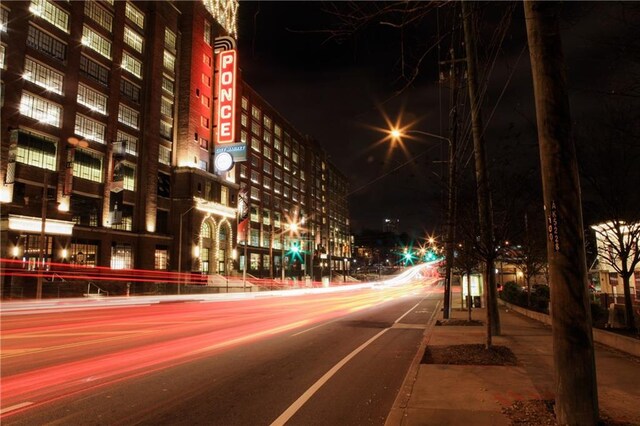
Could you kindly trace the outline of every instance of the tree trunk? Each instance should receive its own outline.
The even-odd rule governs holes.
[[[547,252],[550,274],[551,310],[556,397],[555,411],[558,423],[564,425],[596,425],[598,418],[598,403],[593,341],[589,301],[579,177],[574,143],[572,137],[571,120],[558,18],[560,2],[525,1],[524,8],[532,70],[544,197],[548,231]]]
[[[497,291],[495,279],[493,229],[493,222],[488,172],[486,164],[486,155],[480,99],[477,81],[475,37],[472,24],[472,10],[469,1],[462,1],[463,21],[467,66],[468,86],[471,113],[472,133],[474,145],[474,154],[480,230],[485,259],[485,272],[484,277],[486,293],[487,332],[493,335],[500,335],[500,322],[497,301]],[[491,344],[491,336],[487,336],[487,345]]]
[[[622,275],[623,287],[624,291],[625,309],[625,324],[627,328],[631,330],[636,328],[635,325],[635,321],[630,289],[630,275],[631,274],[627,273]]]
[[[531,289],[530,278],[527,274],[526,278],[527,288],[527,306],[530,307],[531,307]]]

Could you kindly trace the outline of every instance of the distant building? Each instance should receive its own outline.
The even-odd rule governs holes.
[[[399,219],[385,218],[383,222],[383,232],[385,232],[398,233],[400,221]]]

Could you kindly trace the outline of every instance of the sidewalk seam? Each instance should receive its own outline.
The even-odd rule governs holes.
[[[415,356],[404,379],[399,392],[394,402],[385,422],[385,426],[393,426],[402,424],[404,419],[406,410],[416,382],[420,363],[422,356],[431,337],[440,308],[442,301],[438,301],[423,333],[423,338]]]

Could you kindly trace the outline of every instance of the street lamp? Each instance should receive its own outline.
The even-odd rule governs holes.
[[[183,217],[197,206],[192,206],[184,212],[180,214],[179,233],[178,259],[178,294],[181,295],[181,288],[182,278],[181,274],[182,250],[182,244],[183,222]],[[245,260],[246,263],[246,257]]]
[[[406,135],[415,134],[430,137],[448,142],[449,148],[448,205],[447,219],[446,264],[446,271],[444,295],[444,311],[443,316],[446,320],[450,317],[451,303],[451,283],[452,265],[454,257],[453,248],[453,240],[455,236],[455,217],[454,213],[455,207],[455,182],[456,165],[455,161],[456,147],[455,140],[435,134],[419,130],[395,128],[389,129],[389,135],[392,140],[397,141]],[[431,238],[428,240],[432,245],[436,240]]]

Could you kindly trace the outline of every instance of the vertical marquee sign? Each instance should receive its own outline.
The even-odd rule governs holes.
[[[231,169],[235,162],[246,161],[246,143],[236,142],[236,114],[237,92],[237,50],[227,45],[226,38],[222,40],[216,40],[216,44],[220,44],[224,50],[218,51],[218,72],[217,99],[218,103],[217,112],[217,141],[214,158],[215,169],[219,172],[225,172]]]
[[[218,82],[218,117],[217,121],[218,135],[218,144],[235,143],[235,117],[236,113],[235,109],[236,89],[237,59],[237,50],[227,50],[219,53],[218,58],[219,81]]]

